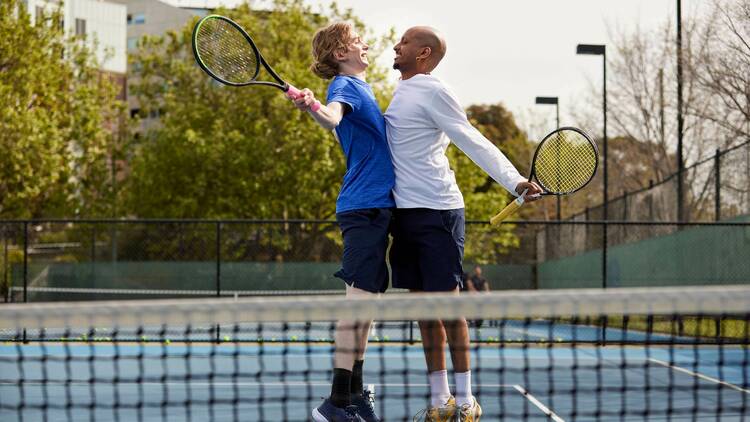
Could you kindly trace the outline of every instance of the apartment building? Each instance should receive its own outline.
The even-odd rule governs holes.
[[[49,13],[61,7],[63,15],[63,23],[66,33],[86,37],[86,41],[94,51],[103,71],[122,87],[119,97],[123,101],[126,97],[127,54],[126,47],[126,21],[127,9],[123,5],[107,1],[99,0],[25,0],[24,2],[33,22],[40,13]]]

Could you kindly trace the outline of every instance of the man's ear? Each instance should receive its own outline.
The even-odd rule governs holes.
[[[422,60],[426,60],[430,57],[431,53],[431,47],[423,47],[420,51],[417,57],[417,59]]]

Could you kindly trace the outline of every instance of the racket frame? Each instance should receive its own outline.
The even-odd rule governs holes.
[[[281,78],[265,60],[254,42],[247,32],[237,23],[227,17],[220,15],[209,15],[200,19],[196,24],[193,30],[192,37],[192,47],[195,59],[199,66],[211,77],[221,83],[226,85],[239,87],[253,85],[260,85],[271,86],[280,89],[285,93],[289,91],[290,85]],[[197,38],[199,29],[208,19],[220,19],[230,24],[241,33],[248,43],[257,59],[254,74],[250,81],[239,83],[227,81],[212,72],[201,60],[197,47]],[[278,83],[267,81],[257,81],[261,64]]]
[[[599,152],[598,148],[589,135],[581,129],[570,126],[565,126],[554,130],[545,136],[536,149],[532,161],[530,175],[527,181],[531,182],[535,178],[543,192],[536,195],[543,196],[550,196],[548,195],[561,196],[568,195],[576,192],[582,189],[590,183],[596,173],[599,163]],[[575,131],[584,137],[592,147],[595,153],[594,156],[595,159],[594,168],[589,179],[575,190],[563,192],[557,192],[551,191],[546,187],[542,183],[536,176],[535,166],[538,155],[544,143],[548,141],[552,136],[561,131]]]

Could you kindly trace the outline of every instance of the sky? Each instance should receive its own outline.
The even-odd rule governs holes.
[[[443,61],[433,73],[445,81],[454,91],[463,105],[502,103],[517,116],[532,115],[550,122],[550,129],[554,128],[554,106],[535,106],[535,96],[559,96],[561,125],[572,124],[571,107],[583,102],[591,86],[600,87],[602,82],[602,58],[594,56],[576,56],[575,51],[577,43],[611,44],[610,32],[632,32],[638,27],[645,30],[654,29],[669,22],[674,26],[677,0],[467,0],[453,1],[431,0],[337,0],[340,8],[350,8],[377,34],[384,34],[393,26],[398,36],[411,26],[428,25],[439,29],[447,39],[448,51]],[[683,18],[705,12],[710,0],[682,0]],[[329,5],[328,0],[304,0],[315,9]],[[390,50],[382,55],[380,63],[390,68],[393,56]],[[231,5],[242,0],[211,0]],[[392,71],[392,81],[398,80],[398,72]],[[208,0],[171,0],[200,2]]]

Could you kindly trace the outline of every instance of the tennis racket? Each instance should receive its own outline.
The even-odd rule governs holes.
[[[241,26],[227,17],[216,15],[209,15],[199,20],[194,28],[192,36],[192,45],[195,58],[200,67],[212,78],[224,84],[233,86],[263,85],[277,88],[285,92],[289,98],[297,98],[302,95],[299,90],[281,79],[263,57],[253,40]],[[260,69],[261,64],[276,82],[257,80]],[[317,111],[320,107],[320,103],[316,101],[311,107],[311,111]]]
[[[573,193],[585,187],[592,180],[598,166],[598,148],[588,135],[580,129],[572,127],[564,127],[556,130],[547,135],[538,146],[533,157],[529,181],[535,178],[543,191],[540,195],[565,195]],[[517,211],[524,203],[525,191],[490,220],[492,225],[496,225]]]

